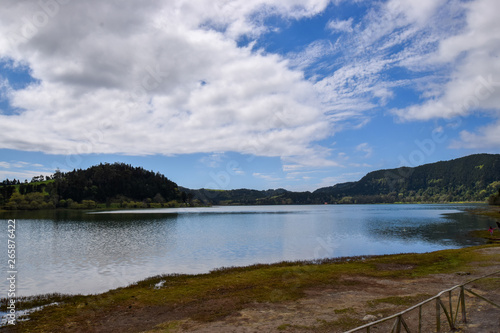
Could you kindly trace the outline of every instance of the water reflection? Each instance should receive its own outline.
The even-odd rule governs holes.
[[[16,218],[18,222],[17,235],[19,279],[18,290],[23,295],[53,292],[74,293],[94,293],[125,285],[150,276],[166,273],[199,273],[223,266],[238,266],[287,260],[308,260],[330,257],[408,252],[425,252],[474,244],[480,241],[468,238],[469,230],[488,228],[489,219],[457,212],[468,207],[463,205],[340,205],[334,206],[214,207],[210,208],[119,212],[92,214],[70,211],[44,212],[8,212],[0,216],[5,225],[8,218]],[[0,270],[7,271],[7,259],[0,262]],[[6,245],[6,233],[0,233],[0,242]]]

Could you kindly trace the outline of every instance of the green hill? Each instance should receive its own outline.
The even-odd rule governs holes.
[[[477,154],[449,161],[443,161],[411,168],[405,167],[371,172],[358,181],[338,184],[311,192],[293,192],[282,189],[260,191],[248,189],[224,190],[203,189],[195,190],[179,187],[163,175],[125,164],[101,164],[85,170],[76,170],[66,173],[57,172],[49,179],[43,181],[39,177],[30,183],[23,183],[7,180],[0,184],[0,207],[8,209],[92,208],[99,207],[123,208],[172,207],[183,205],[264,205],[287,204],[328,204],[418,202],[438,203],[455,202],[489,202],[493,204],[500,204],[500,155],[484,154]]]
[[[4,181],[0,187],[0,205],[7,209],[48,209],[61,207],[66,208],[94,208],[103,203],[108,207],[124,208],[141,207],[166,207],[175,206],[189,199],[188,195],[179,191],[177,184],[171,181],[162,174],[146,170],[121,163],[101,164],[84,170],[80,169],[66,173],[56,172],[51,179],[43,182],[19,183],[13,185],[8,181]]]
[[[320,198],[327,202],[335,201],[348,203],[385,202],[439,202],[474,201],[486,201],[491,195],[495,194],[500,186],[500,155],[478,154],[448,161],[443,161],[411,168],[407,167],[370,172],[360,180],[356,182],[347,183],[319,189],[313,192],[316,198]]]
[[[491,196],[498,192],[500,185],[500,155],[482,154],[477,154],[449,161],[444,161],[411,168],[405,167],[371,172],[358,181],[338,184],[330,187],[320,188],[313,192],[292,192],[281,189],[275,190],[260,191],[244,189],[224,191],[203,189],[199,190],[191,190],[185,189],[197,199],[207,204],[225,205],[285,204],[315,204],[386,203],[405,202],[409,203],[420,202],[436,203],[457,202],[485,202]]]
[[[202,189],[194,190],[185,188],[181,188],[181,190],[189,194],[196,199],[205,204],[216,205],[258,205],[281,204],[292,204],[293,202],[287,197],[293,193],[283,189],[278,189],[274,190],[272,189],[263,191],[247,189],[224,190]]]

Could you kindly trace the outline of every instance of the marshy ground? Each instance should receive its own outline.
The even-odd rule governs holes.
[[[286,263],[219,270],[208,274],[193,276],[158,276],[127,287],[92,296],[58,297],[59,305],[47,307],[31,315],[29,321],[19,323],[14,327],[4,327],[1,331],[24,332],[339,332],[364,324],[363,318],[368,314],[379,318],[393,314],[436,294],[443,290],[471,279],[500,269],[500,247],[496,243],[483,246],[421,254],[408,254],[363,258],[355,258],[319,263]],[[469,324],[462,327],[462,332],[498,332],[500,328],[500,310],[478,299],[467,297]],[[492,300],[500,301],[500,276],[496,275],[473,284],[474,291],[488,296]],[[424,317],[428,318],[424,326],[426,333],[435,330],[435,307],[431,305],[424,309]],[[41,302],[51,303],[54,299],[50,298]]]

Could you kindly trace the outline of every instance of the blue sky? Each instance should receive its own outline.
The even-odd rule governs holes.
[[[235,188],[309,190],[360,179],[366,173],[378,169],[413,166],[480,153],[500,153],[500,24],[497,18],[500,6],[497,0],[448,1],[444,0],[399,0],[377,1],[309,0],[131,1],[114,2],[57,0],[25,1],[4,0],[0,17],[0,179],[30,179],[37,174],[51,175],[56,168],[67,171],[103,163],[124,162],[162,173],[180,185],[191,188],[231,189]]]

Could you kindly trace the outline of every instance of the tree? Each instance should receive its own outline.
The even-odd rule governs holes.
[[[53,174],[53,179],[57,181],[60,181],[63,177],[63,175],[59,168],[58,167],[55,171],[54,176]]]
[[[83,200],[82,203],[83,208],[86,209],[93,209],[97,207],[96,203],[94,202],[96,201],[90,200]]]
[[[27,203],[24,196],[17,192],[14,192],[10,198],[10,199],[6,205],[6,208],[15,210],[18,209],[26,209],[28,203]]]
[[[154,196],[153,201],[156,203],[165,203],[166,201],[160,193],[158,193]]]
[[[498,193],[490,196],[488,200],[488,203],[491,205],[500,205],[500,189],[498,189]]]

